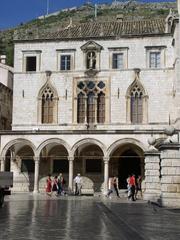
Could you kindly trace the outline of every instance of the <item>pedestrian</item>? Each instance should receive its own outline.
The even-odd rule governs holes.
[[[53,180],[52,187],[52,192],[54,192],[57,197],[58,195],[58,188],[59,190],[58,183],[58,178],[56,175]]]
[[[52,182],[51,175],[49,174],[47,179],[46,180],[46,191],[47,195],[51,196],[52,194]]]
[[[81,195],[82,183],[82,179],[80,174],[79,172],[75,178],[74,177],[75,187],[75,195]]]
[[[135,175],[133,174],[130,178],[129,182],[131,190],[131,193],[129,197],[128,196],[129,200],[131,198],[132,201],[135,201],[135,185],[136,187],[135,180]]]
[[[142,185],[141,187],[142,183],[142,176],[139,175],[136,181],[136,188],[135,195],[135,199],[137,199],[138,192],[140,192],[141,196],[142,199]]]
[[[130,181],[131,175],[128,175],[128,178],[126,179],[127,183],[127,191],[128,199],[129,199],[131,194],[131,190]]]
[[[58,194],[61,195],[65,195],[66,194],[64,188],[64,186],[66,182],[64,178],[62,173],[60,173],[58,177]]]
[[[110,197],[110,196],[113,192],[114,190],[116,193],[117,197],[121,197],[119,195],[117,184],[117,179],[114,175],[113,177],[109,179],[109,186],[110,184],[108,192],[106,196],[109,197]]]

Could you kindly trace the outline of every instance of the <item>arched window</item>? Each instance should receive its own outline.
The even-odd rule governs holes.
[[[97,105],[97,122],[100,123],[104,123],[105,121],[105,94],[101,92],[98,94]]]
[[[143,94],[140,89],[141,88],[135,87],[131,92],[131,122],[135,124],[136,123],[142,123],[143,117],[143,97],[142,99]]]
[[[87,123],[94,123],[95,121],[95,96],[93,92],[90,92],[87,96]]]
[[[127,91],[126,97],[127,101],[127,123],[137,124],[146,123],[148,122],[148,96],[145,91],[143,86],[139,80],[135,80],[129,87]]]
[[[79,81],[77,84],[77,102],[75,102],[78,106],[74,108],[77,109],[77,121],[76,119],[74,120],[78,122],[76,123],[84,123],[89,125],[93,125],[98,123],[102,124],[105,123],[105,105],[106,105],[105,101],[106,83],[102,81],[95,81],[89,80],[91,81]],[[76,114],[73,115],[76,116]]]
[[[54,96],[52,90],[47,86],[44,90],[42,96],[42,123],[53,123],[53,114],[54,110],[53,112],[54,104]]]
[[[55,88],[48,82],[40,89],[38,96],[38,123],[41,124],[53,124],[58,122],[58,94]]]
[[[83,93],[82,92],[78,94],[77,107],[77,122],[80,123],[84,123],[85,119],[85,97]]]

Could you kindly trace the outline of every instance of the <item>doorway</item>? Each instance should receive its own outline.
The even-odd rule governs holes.
[[[131,149],[127,149],[129,150],[124,151],[120,157],[118,163],[118,173],[119,187],[120,189],[124,189],[127,188],[127,183],[126,178],[127,180],[128,175],[135,174],[136,177],[138,177],[138,175],[142,175],[141,172],[141,159],[139,155],[134,151]]]

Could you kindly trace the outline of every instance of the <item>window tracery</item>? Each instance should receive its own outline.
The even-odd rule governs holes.
[[[78,91],[77,98],[77,122],[80,123],[86,123],[90,124],[103,123],[105,122],[105,96],[106,84],[102,81],[98,82],[90,81],[82,81],[77,84],[77,93]]]

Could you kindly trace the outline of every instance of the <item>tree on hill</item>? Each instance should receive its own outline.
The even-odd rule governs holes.
[[[0,39],[0,55],[1,55],[5,54],[4,45],[4,44],[1,38]]]

